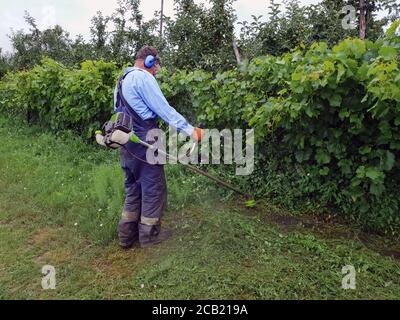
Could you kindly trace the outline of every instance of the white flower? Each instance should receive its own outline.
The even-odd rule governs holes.
[[[78,224],[79,223],[75,223],[74,226],[77,226]]]
[[[140,288],[141,287],[142,290],[144,288],[144,284],[141,284]]]

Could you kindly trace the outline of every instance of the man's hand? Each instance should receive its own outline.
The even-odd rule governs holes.
[[[199,128],[194,128],[194,131],[192,137],[195,140],[193,141],[199,142],[203,139],[205,135],[205,131],[203,129]]]

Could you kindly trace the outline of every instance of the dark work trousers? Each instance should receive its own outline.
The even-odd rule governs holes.
[[[125,175],[125,193],[126,195],[122,219],[119,224],[119,232],[120,244],[125,247],[129,247],[139,238],[144,239],[152,237],[160,232],[161,221],[167,202],[167,190],[163,165],[152,165],[131,156],[126,151],[121,150],[121,166]],[[130,153],[135,150],[133,154],[137,157],[144,160],[146,159],[146,148],[137,144],[134,148],[129,148]]]
[[[118,226],[118,230],[120,245],[124,247],[130,247],[137,240],[145,242],[157,235],[161,229],[161,219],[166,208],[167,198],[167,193],[166,182],[163,165],[155,165],[149,164],[146,160],[146,156],[147,148],[141,145],[130,142],[121,149],[121,166],[125,175],[125,202],[122,217]],[[129,114],[133,119],[133,130],[140,139],[149,143],[153,141],[146,141],[147,132],[153,129],[159,129],[156,119],[143,121],[133,110],[129,110]]]

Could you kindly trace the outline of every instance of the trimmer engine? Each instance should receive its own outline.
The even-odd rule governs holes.
[[[110,121],[106,122],[103,126],[103,130],[106,135],[103,136],[101,131],[96,132],[96,139],[99,144],[108,147],[112,149],[117,149],[126,144],[130,141],[132,135],[132,131],[133,123],[132,118],[128,115],[124,113],[120,112],[113,115]]]

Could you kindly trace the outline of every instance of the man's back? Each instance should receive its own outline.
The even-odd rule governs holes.
[[[155,85],[151,82],[155,81],[154,77],[149,73],[144,70],[137,68],[127,68],[125,71],[126,76],[123,82],[122,87],[122,91],[125,98],[136,113],[144,120],[152,119],[157,117],[157,114],[152,111],[146,104],[144,101],[142,91],[146,90],[146,86],[151,86]]]
[[[129,68],[125,70],[126,76],[122,85],[122,93],[131,108],[139,115],[142,120],[156,119],[158,116],[168,124],[185,133],[186,135],[191,136],[195,129],[187,122],[185,118],[172,107],[169,104],[162,93],[160,88],[154,76],[145,70],[138,68]],[[118,109],[116,95],[117,97],[117,89],[116,87],[115,96],[115,110]]]

